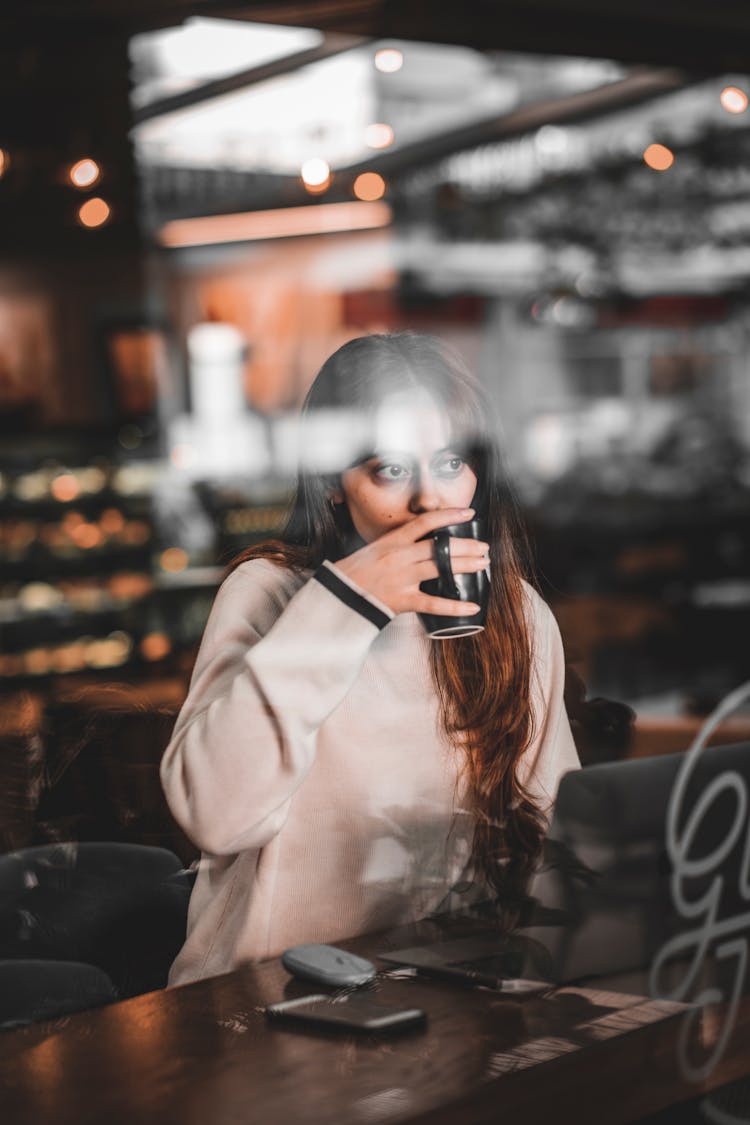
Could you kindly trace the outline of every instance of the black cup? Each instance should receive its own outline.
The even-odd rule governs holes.
[[[446,616],[424,613],[419,614],[427,632],[434,639],[447,639],[471,635],[481,632],[485,626],[490,588],[489,570],[454,575],[451,567],[449,539],[454,538],[470,538],[487,541],[486,526],[481,520],[474,520],[466,523],[451,525],[439,529],[424,538],[433,540],[433,553],[439,572],[439,577],[420,583],[420,589],[426,593],[445,598],[475,603],[481,606],[480,612],[458,616]]]

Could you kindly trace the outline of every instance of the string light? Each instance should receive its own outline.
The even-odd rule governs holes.
[[[675,159],[674,154],[668,147],[658,143],[653,143],[648,146],[643,154],[643,159],[647,166],[656,171],[665,171],[673,165]]]
[[[71,529],[70,533],[70,537],[77,547],[83,550],[87,550],[101,545],[104,537],[100,528],[93,523],[84,522]]]
[[[186,569],[189,563],[189,558],[187,553],[184,549],[177,547],[171,547],[164,550],[161,554],[159,560],[160,567],[164,570],[171,573],[178,573]]]
[[[90,158],[82,158],[73,164],[69,171],[69,178],[71,183],[77,188],[84,189],[91,187],[99,180],[101,173],[100,168],[96,161]]]
[[[170,653],[171,649],[171,643],[169,639],[165,634],[157,632],[153,632],[145,635],[141,640],[140,647],[141,654],[146,661],[157,661],[162,659]]]
[[[403,65],[403,55],[400,50],[393,48],[384,48],[379,50],[375,53],[374,60],[374,65],[381,73],[394,73],[400,70]]]
[[[742,90],[733,86],[728,86],[721,91],[720,100],[722,106],[726,111],[735,114],[743,113],[748,107],[748,95]]]
[[[367,126],[365,130],[365,142],[368,147],[375,149],[382,149],[388,147],[393,143],[394,137],[394,132],[391,126],[385,123],[374,123]]]
[[[80,490],[79,484],[75,476],[71,473],[63,473],[54,478],[50,485],[50,492],[55,499],[61,502],[68,502],[78,497]]]
[[[353,186],[354,193],[357,198],[363,201],[370,202],[378,200],[384,195],[386,187],[385,180],[378,173],[370,172],[360,173],[355,180]]]
[[[329,185],[331,178],[330,168],[326,161],[321,158],[314,157],[305,161],[301,167],[300,174],[306,189],[310,192],[315,193],[324,191]]]
[[[78,210],[78,218],[80,223],[84,226],[90,228],[95,228],[104,225],[108,220],[111,213],[111,209],[104,199],[100,197],[92,197],[84,202]]]

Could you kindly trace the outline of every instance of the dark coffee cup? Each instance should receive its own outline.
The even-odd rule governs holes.
[[[480,612],[458,616],[447,616],[425,613],[418,614],[427,632],[434,639],[447,639],[472,635],[481,632],[485,626],[490,589],[489,570],[454,575],[451,565],[450,538],[470,538],[487,541],[486,527],[482,521],[474,520],[469,522],[447,526],[436,530],[424,538],[433,540],[433,552],[439,573],[437,578],[424,581],[419,585],[422,591],[431,595],[467,602],[474,602],[480,606]]]

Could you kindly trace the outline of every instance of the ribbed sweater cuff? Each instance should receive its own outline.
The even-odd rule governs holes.
[[[313,578],[316,580],[349,607],[357,612],[381,630],[387,625],[394,615],[387,612],[385,608],[376,604],[341,576],[337,570],[329,562],[325,562],[313,573]]]

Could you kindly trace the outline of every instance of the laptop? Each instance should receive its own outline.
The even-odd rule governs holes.
[[[672,866],[666,846],[666,813],[686,754],[679,753],[592,765],[566,774],[561,781],[545,846],[545,857],[529,888],[534,907],[527,924],[510,936],[488,933],[486,923],[477,935],[421,946],[382,951],[379,958],[389,964],[413,967],[422,972],[509,991],[533,990],[533,981],[559,984],[636,971],[647,972],[661,948],[677,934],[700,925],[703,918],[683,918],[672,897]],[[722,888],[717,917],[726,918],[747,912],[742,892],[750,810],[750,741],[703,749],[696,762],[679,805],[678,831],[684,835],[688,818],[693,817],[694,829],[689,851],[690,860],[719,856]],[[699,902],[718,873],[710,868],[682,885],[689,902]],[[743,807],[736,790],[742,789],[746,797]]]
[[[524,955],[520,949],[506,948],[498,935],[484,933],[379,953],[377,958],[388,964],[416,969],[423,974],[515,993],[536,992],[544,982],[523,979]]]

